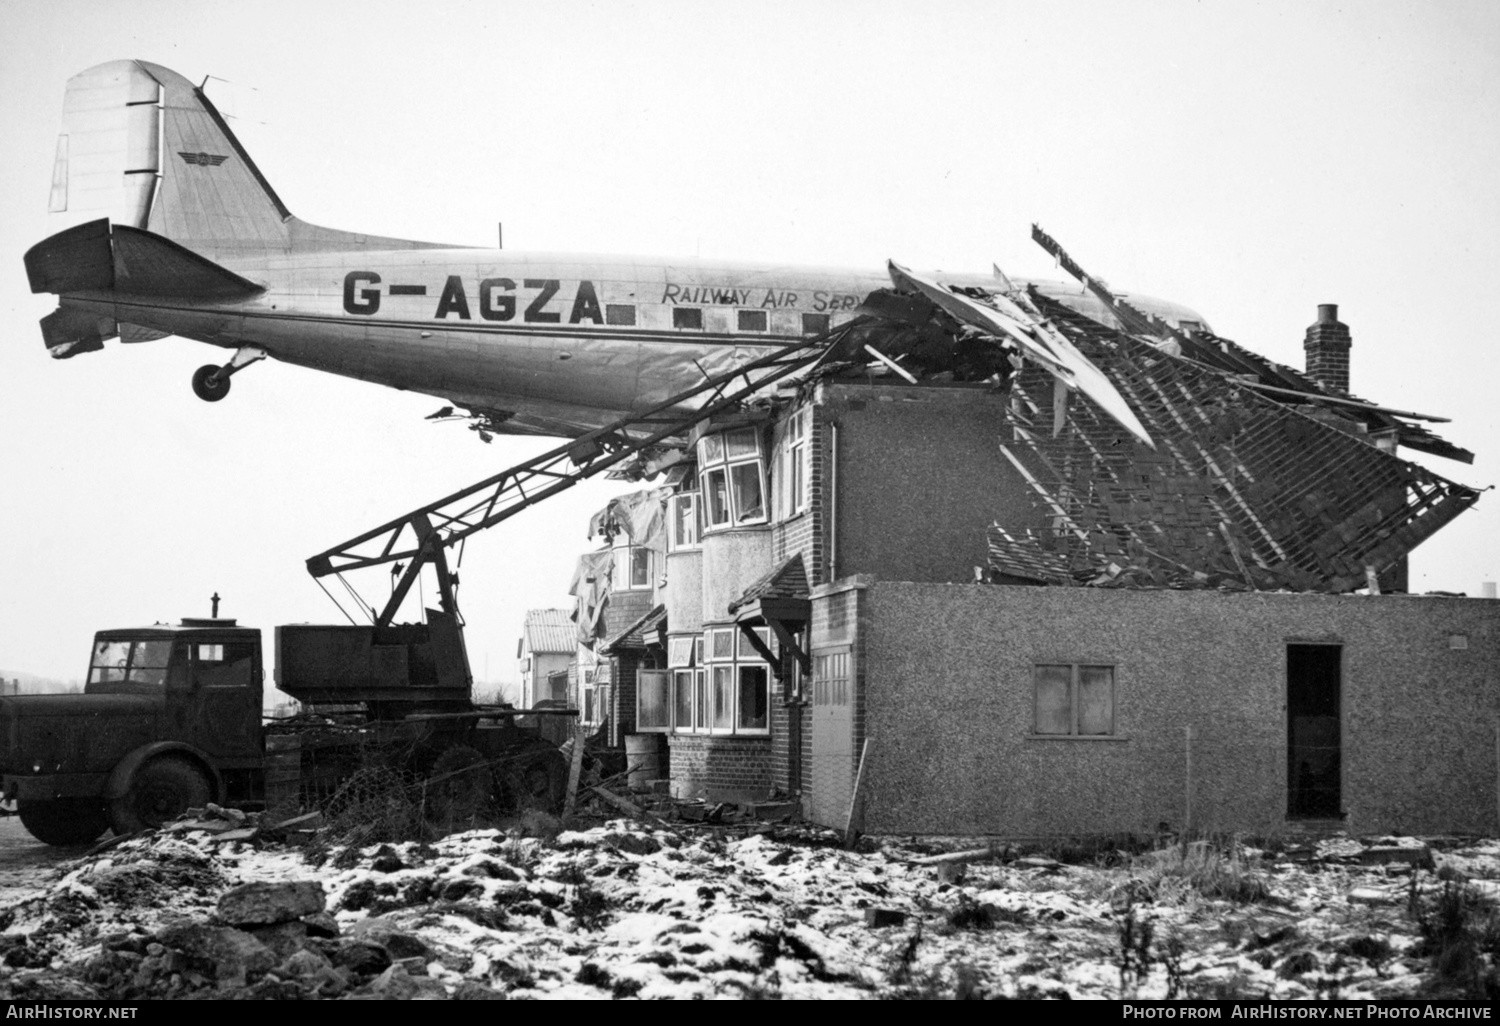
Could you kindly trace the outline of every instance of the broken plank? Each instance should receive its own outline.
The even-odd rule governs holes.
[[[1001,857],[1006,849],[992,845],[988,847],[979,849],[972,849],[919,858],[910,860],[909,864],[915,866],[929,866],[960,863],[966,863]]]
[[[571,755],[569,777],[562,820],[567,821],[574,814],[580,777],[585,740],[585,727],[580,721],[576,726],[573,742],[574,746]]]
[[[677,836],[682,836],[679,831],[660,817],[649,811],[619,796],[599,785],[594,785],[588,789],[607,803],[622,811],[647,821]]]

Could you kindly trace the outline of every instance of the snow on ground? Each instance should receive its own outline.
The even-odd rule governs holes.
[[[1443,890],[1462,887],[1474,916],[1488,917],[1488,897],[1500,893],[1500,843],[1336,840],[1274,856],[1228,842],[1143,853],[1106,852],[1080,864],[1011,855],[954,869],[913,863],[940,846],[916,839],[866,840],[857,853],[835,846],[832,835],[796,828],[750,832],[688,826],[680,833],[616,819],[544,839],[489,829],[456,834],[435,842],[330,850],[320,866],[296,848],[221,841],[208,831],[182,830],[140,838],[68,865],[44,895],[0,905],[0,997],[60,979],[80,980],[102,994],[186,995],[196,986],[216,986],[209,968],[195,975],[160,944],[173,921],[213,922],[219,894],[246,882],[320,880],[338,934],[268,970],[252,961],[249,983],[307,986],[342,965],[324,996],[380,993],[375,968],[357,967],[346,956],[354,942],[384,944],[399,964],[379,979],[407,973],[424,996],[539,998],[871,998],[941,996],[1116,998],[1208,997],[1380,999],[1442,993],[1422,926]],[[1473,968],[1482,978],[1491,955],[1482,953]],[[1197,867],[1197,884],[1180,874]]]

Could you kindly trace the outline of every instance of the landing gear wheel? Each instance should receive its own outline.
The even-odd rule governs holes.
[[[122,835],[159,827],[183,814],[189,808],[202,807],[212,799],[212,785],[200,769],[186,759],[173,756],[160,756],[147,762],[137,770],[126,793],[109,804],[109,820],[116,833]]]
[[[464,745],[454,745],[443,752],[433,765],[429,777],[430,783],[427,790],[428,818],[440,827],[465,828],[492,809],[495,789],[493,775],[483,756],[474,748]]]
[[[69,799],[65,798],[46,801],[22,801],[18,803],[18,813],[23,825],[32,836],[46,844],[61,847],[79,845],[94,841],[110,826],[102,802],[94,799]]]
[[[209,402],[216,402],[224,398],[229,393],[231,382],[230,377],[215,378],[221,368],[214,365],[204,365],[194,372],[192,379],[192,387],[195,394],[202,400]]]

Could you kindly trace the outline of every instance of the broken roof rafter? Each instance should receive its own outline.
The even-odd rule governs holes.
[[[1287,587],[1341,591],[1364,585],[1367,564],[1383,570],[1474,502],[1477,494],[1251,389],[1232,376],[1162,351],[1123,332],[1113,331],[1041,296],[1032,295],[1055,325],[1128,397],[1160,445],[1155,452],[1138,445],[1081,396],[1069,404],[1062,432],[1052,435],[1034,429],[1052,418],[1053,391],[1044,375],[1030,366],[1014,376],[1008,410],[1017,451],[1001,448],[1036,492],[1039,511],[1055,525],[1022,539],[996,528],[990,532],[991,567],[1003,573],[1070,583],[1131,578],[1121,563],[1140,563],[1148,581],[1159,584],[1163,568],[1178,584],[1228,580],[1246,587]]]

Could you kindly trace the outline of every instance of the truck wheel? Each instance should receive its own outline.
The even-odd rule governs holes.
[[[201,807],[212,799],[212,784],[195,765],[183,758],[171,756],[160,756],[147,762],[137,770],[126,793],[110,803],[109,818],[116,833],[122,835],[159,827],[183,814],[188,808]]]
[[[22,801],[18,803],[18,813],[23,825],[32,836],[46,844],[56,846],[73,846],[95,841],[109,826],[103,803],[92,799],[66,798],[47,801]]]
[[[494,795],[494,778],[484,757],[475,749],[466,745],[454,745],[443,752],[433,765],[429,775],[430,783],[427,790],[428,816],[435,824],[450,826],[468,824],[491,809]]]
[[[565,798],[569,768],[567,763],[557,751],[551,750],[532,755],[518,768],[509,774],[506,782],[508,795],[518,811],[538,809],[551,813],[560,812]]]

